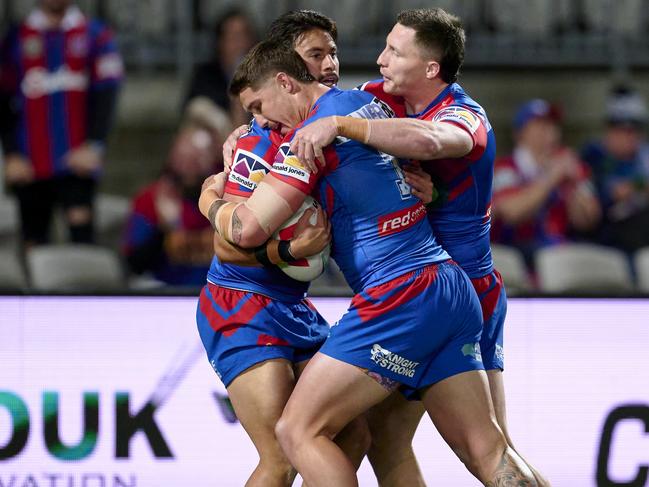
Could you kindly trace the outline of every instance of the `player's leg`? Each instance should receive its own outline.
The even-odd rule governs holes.
[[[23,185],[18,185],[13,188],[18,200],[21,224],[21,228],[22,238],[26,248],[28,248],[33,245],[45,244],[50,242],[50,230],[53,211],[56,201],[55,191],[53,190],[55,181],[51,180],[37,181]]]
[[[533,475],[527,466],[507,443],[506,439],[497,424],[490,396],[487,378],[485,371],[468,371],[447,378],[427,388],[422,395],[428,413],[441,435],[473,475],[486,485],[503,485],[506,481],[518,486],[537,486]]]
[[[255,445],[260,457],[259,463],[248,481],[247,486],[286,486],[291,484],[295,474],[278,444],[274,434],[274,429],[296,381],[294,364],[310,357],[319,344],[323,341],[329,329],[316,311],[301,303],[285,303],[254,293],[224,288],[210,283],[202,289],[197,311],[197,323],[200,336],[211,364],[226,387],[236,414]]]
[[[283,449],[290,461],[300,473],[309,487],[329,486],[345,487],[358,485],[355,472],[355,467],[333,439],[348,423],[375,404],[386,398],[395,387],[397,383],[391,382],[382,385],[361,369],[318,352],[309,364],[297,384],[276,427],[276,435]]]
[[[295,380],[292,364],[284,359],[272,359],[255,365],[236,377],[227,388],[228,393],[237,417],[255,446],[259,455],[259,462],[246,483],[247,487],[260,486],[290,486],[295,478],[296,472],[291,466],[275,438],[274,429],[294,386]]]
[[[502,277],[495,269],[491,274],[479,279],[471,279],[480,300],[484,319],[483,332],[480,342],[483,362],[486,370],[489,384],[490,394],[494,408],[496,419],[510,447],[516,451],[532,472],[540,487],[549,487],[549,483],[527,460],[523,458],[515,447],[509,433],[506,415],[506,402],[503,375],[504,364],[503,337],[504,325],[507,309],[507,299]]]
[[[371,437],[367,419],[363,414],[354,419],[349,423],[335,436],[334,441],[347,456],[357,470],[362,462],[370,447],[371,441]],[[297,379],[299,382],[299,377],[309,361],[303,361],[295,365]]]
[[[69,230],[71,241],[77,243],[92,243],[94,239],[93,210],[96,187],[96,181],[90,177],[81,177],[71,175],[61,178],[59,189],[59,196],[64,208],[65,217]]]
[[[371,446],[367,455],[380,487],[396,487],[400,486],[417,487],[426,486],[412,447],[412,441],[417,427],[425,411],[422,401],[407,401],[400,392],[395,392],[385,400],[371,408],[366,414],[371,436]]]

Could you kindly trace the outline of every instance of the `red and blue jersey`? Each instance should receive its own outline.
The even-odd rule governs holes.
[[[436,241],[426,217],[426,209],[418,198],[413,197],[395,158],[355,141],[339,137],[325,149],[325,167],[316,174],[309,173],[289,150],[290,142],[298,129],[322,117],[335,115],[365,118],[387,118],[395,114],[388,106],[368,93],[356,90],[346,92],[333,87],[317,100],[308,118],[284,139],[271,170],[271,175],[317,198],[328,215],[332,226],[332,255],[352,289],[357,293],[365,288],[381,284],[423,266],[449,259],[448,255]]]
[[[438,194],[428,210],[428,217],[439,243],[464,270],[472,278],[485,276],[494,270],[489,243],[490,237],[492,187],[496,146],[495,135],[483,108],[468,96],[459,84],[454,83],[446,87],[421,113],[406,115],[421,120],[451,123],[466,131],[473,139],[473,149],[465,157],[422,162],[422,168],[430,174]],[[360,88],[373,94],[388,103],[398,115],[405,114],[403,99],[384,93],[382,80],[367,83]]]
[[[16,144],[15,149],[23,154],[32,162],[36,179],[46,179],[67,171],[64,156],[68,151],[77,147],[87,140],[89,93],[107,86],[117,86],[123,75],[123,66],[111,31],[102,22],[87,19],[76,6],[67,9],[59,28],[51,29],[44,13],[38,9],[34,10],[22,24],[10,30],[4,41],[0,55],[0,90],[12,95],[17,121],[14,137]]]
[[[229,194],[247,198],[251,195],[257,185],[270,170],[282,139],[281,135],[273,131],[263,128],[253,121],[250,126],[249,131],[238,140],[233,158],[232,168],[227,180],[225,192]],[[292,279],[277,267],[249,267],[223,263],[215,256],[212,261],[208,274],[208,281],[223,287],[241,290],[250,291],[283,301],[293,302],[303,299],[308,289],[308,283],[303,282]]]
[[[133,200],[132,207],[123,236],[123,252],[131,266],[139,272],[150,271],[156,279],[171,285],[184,286],[197,286],[203,284],[207,267],[206,263],[173,262],[165,249],[164,240],[166,232],[162,229],[170,222],[165,222],[160,212],[158,201],[160,193],[168,194],[167,183],[164,179],[160,179],[141,190]],[[178,207],[178,212],[172,228],[167,231],[180,230],[196,235],[211,228],[209,223],[201,214],[195,201],[178,195],[175,203]]]

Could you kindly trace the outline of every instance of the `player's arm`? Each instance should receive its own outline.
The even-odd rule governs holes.
[[[208,189],[202,193],[199,202],[199,206],[202,213],[212,224],[216,232],[227,241],[243,248],[255,248],[265,243],[272,234],[300,207],[306,196],[301,190],[275,177],[271,174],[267,174],[259,184],[250,198],[244,203],[228,202],[220,197],[214,190]]]
[[[297,222],[294,234],[289,243],[290,254],[297,259],[317,254],[325,248],[330,241],[330,225],[322,209],[318,209],[318,217],[315,225],[310,224],[310,218],[315,210],[308,209]],[[244,266],[259,266],[263,265],[258,256],[268,256],[271,264],[276,264],[283,260],[280,256],[279,249],[280,241],[269,238],[263,245],[264,249],[245,249],[237,246],[227,241],[216,232],[214,232],[213,246],[215,253],[221,262]]]
[[[320,119],[304,127],[297,132],[291,146],[291,151],[295,153],[300,161],[312,169],[316,168],[314,160],[322,161],[322,150],[338,136],[355,140],[397,157],[420,160],[427,160],[463,157],[470,153],[474,146],[474,141],[469,132],[452,123],[410,119],[381,119],[371,120],[352,117],[333,116]]]

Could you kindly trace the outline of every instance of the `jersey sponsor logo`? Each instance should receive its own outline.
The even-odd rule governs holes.
[[[370,356],[371,360],[381,367],[393,373],[411,378],[415,376],[416,368],[419,363],[405,358],[386,349],[375,343],[370,351]]]
[[[298,159],[298,158],[289,151],[290,144],[282,144],[279,149],[272,168],[273,172],[299,180],[305,183],[308,183],[310,178],[310,174]]]
[[[426,216],[426,209],[421,202],[420,202],[412,206],[383,216],[379,218],[378,227],[379,237],[388,236],[407,229],[416,224]]]
[[[481,123],[481,119],[475,114],[464,107],[452,106],[441,110],[433,116],[433,121],[447,121],[456,123],[466,128],[472,134],[477,131]]]
[[[61,91],[81,91],[85,90],[88,84],[88,78],[86,74],[79,72],[74,72],[64,65],[54,72],[50,72],[43,68],[37,67],[27,71],[20,87],[27,98],[37,98]]]
[[[394,113],[387,104],[379,101],[378,98],[374,98],[371,102],[348,114],[347,116],[368,119],[384,119],[393,117]]]
[[[254,153],[241,149],[237,149],[234,158],[234,162],[229,177],[229,181],[239,184],[253,192],[257,185],[270,170],[271,166],[265,160]]]

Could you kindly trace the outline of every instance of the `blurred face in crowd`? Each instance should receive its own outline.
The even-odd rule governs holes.
[[[72,2],[72,0],[41,0],[41,8],[46,11],[50,13],[58,15],[63,14],[68,7]]]
[[[416,45],[415,38],[416,30],[397,23],[386,38],[386,46],[377,59],[381,74],[384,80],[384,90],[388,93],[398,95],[405,95],[418,92],[421,86],[428,78],[428,74],[435,76],[439,71],[439,64],[431,59],[427,59],[421,48]]]
[[[615,157],[622,160],[630,160],[634,158],[640,148],[643,138],[642,128],[638,126],[630,124],[612,124],[607,127],[605,138],[605,144],[610,153]]]
[[[227,20],[223,26],[218,45],[220,53],[220,58],[223,65],[229,71],[233,70],[236,65],[243,56],[248,52],[255,42],[254,32],[249,20],[245,17],[240,15],[235,15]]]
[[[176,138],[170,152],[168,162],[168,170],[180,185],[185,196],[199,198],[201,185],[205,178],[213,172],[217,153],[215,140],[212,134],[207,130],[198,128],[189,128],[183,130]]]
[[[302,34],[296,41],[295,46],[295,50],[305,62],[309,72],[317,81],[330,87],[336,85],[339,80],[339,61],[337,55],[337,46],[330,34],[322,29],[314,28]],[[280,129],[281,134],[285,134],[291,129],[282,123],[280,128],[278,123],[271,121],[259,113],[252,112],[258,124],[263,127],[268,127],[275,130]],[[268,110],[268,103],[273,101],[268,100],[264,108]]]
[[[555,121],[549,118],[534,118],[526,123],[519,131],[517,135],[517,143],[524,146],[536,154],[551,154],[559,148],[561,140],[561,134],[559,126]]]

